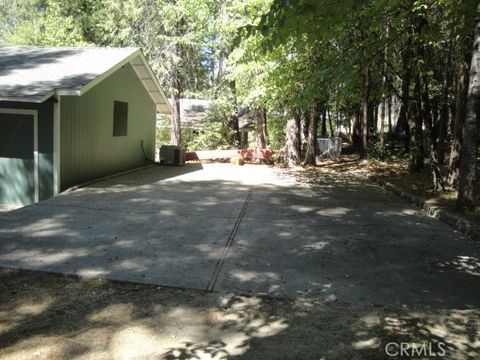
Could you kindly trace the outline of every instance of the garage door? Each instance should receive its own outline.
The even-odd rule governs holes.
[[[0,204],[5,205],[27,205],[38,201],[38,172],[37,133],[37,120],[36,111],[30,110],[4,109],[0,109]]]

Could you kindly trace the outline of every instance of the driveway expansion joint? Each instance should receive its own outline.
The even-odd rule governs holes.
[[[209,282],[206,288],[206,291],[211,292],[213,291],[219,276],[222,271],[224,264],[230,248],[237,233],[240,225],[245,215],[248,206],[250,202],[255,188],[253,186],[249,191],[246,199],[238,216],[233,228],[230,233],[224,248],[221,256],[217,262]]]

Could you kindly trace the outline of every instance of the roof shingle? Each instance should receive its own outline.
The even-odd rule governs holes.
[[[86,84],[104,73],[139,50],[138,48],[91,48],[57,47],[13,46],[2,46],[0,50],[0,98],[27,98],[33,101],[40,101],[56,90],[79,90]]]

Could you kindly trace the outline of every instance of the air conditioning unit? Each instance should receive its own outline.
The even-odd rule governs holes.
[[[159,153],[160,163],[163,165],[168,165],[183,166],[185,163],[185,151],[182,147],[173,145],[164,145],[159,148]]]

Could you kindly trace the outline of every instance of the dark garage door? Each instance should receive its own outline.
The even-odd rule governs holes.
[[[36,195],[35,186],[36,181],[35,176],[36,169],[34,157],[35,144],[34,135],[34,116],[27,114],[20,114],[6,113],[5,110],[0,109],[0,204],[5,205],[27,205],[35,202]]]

